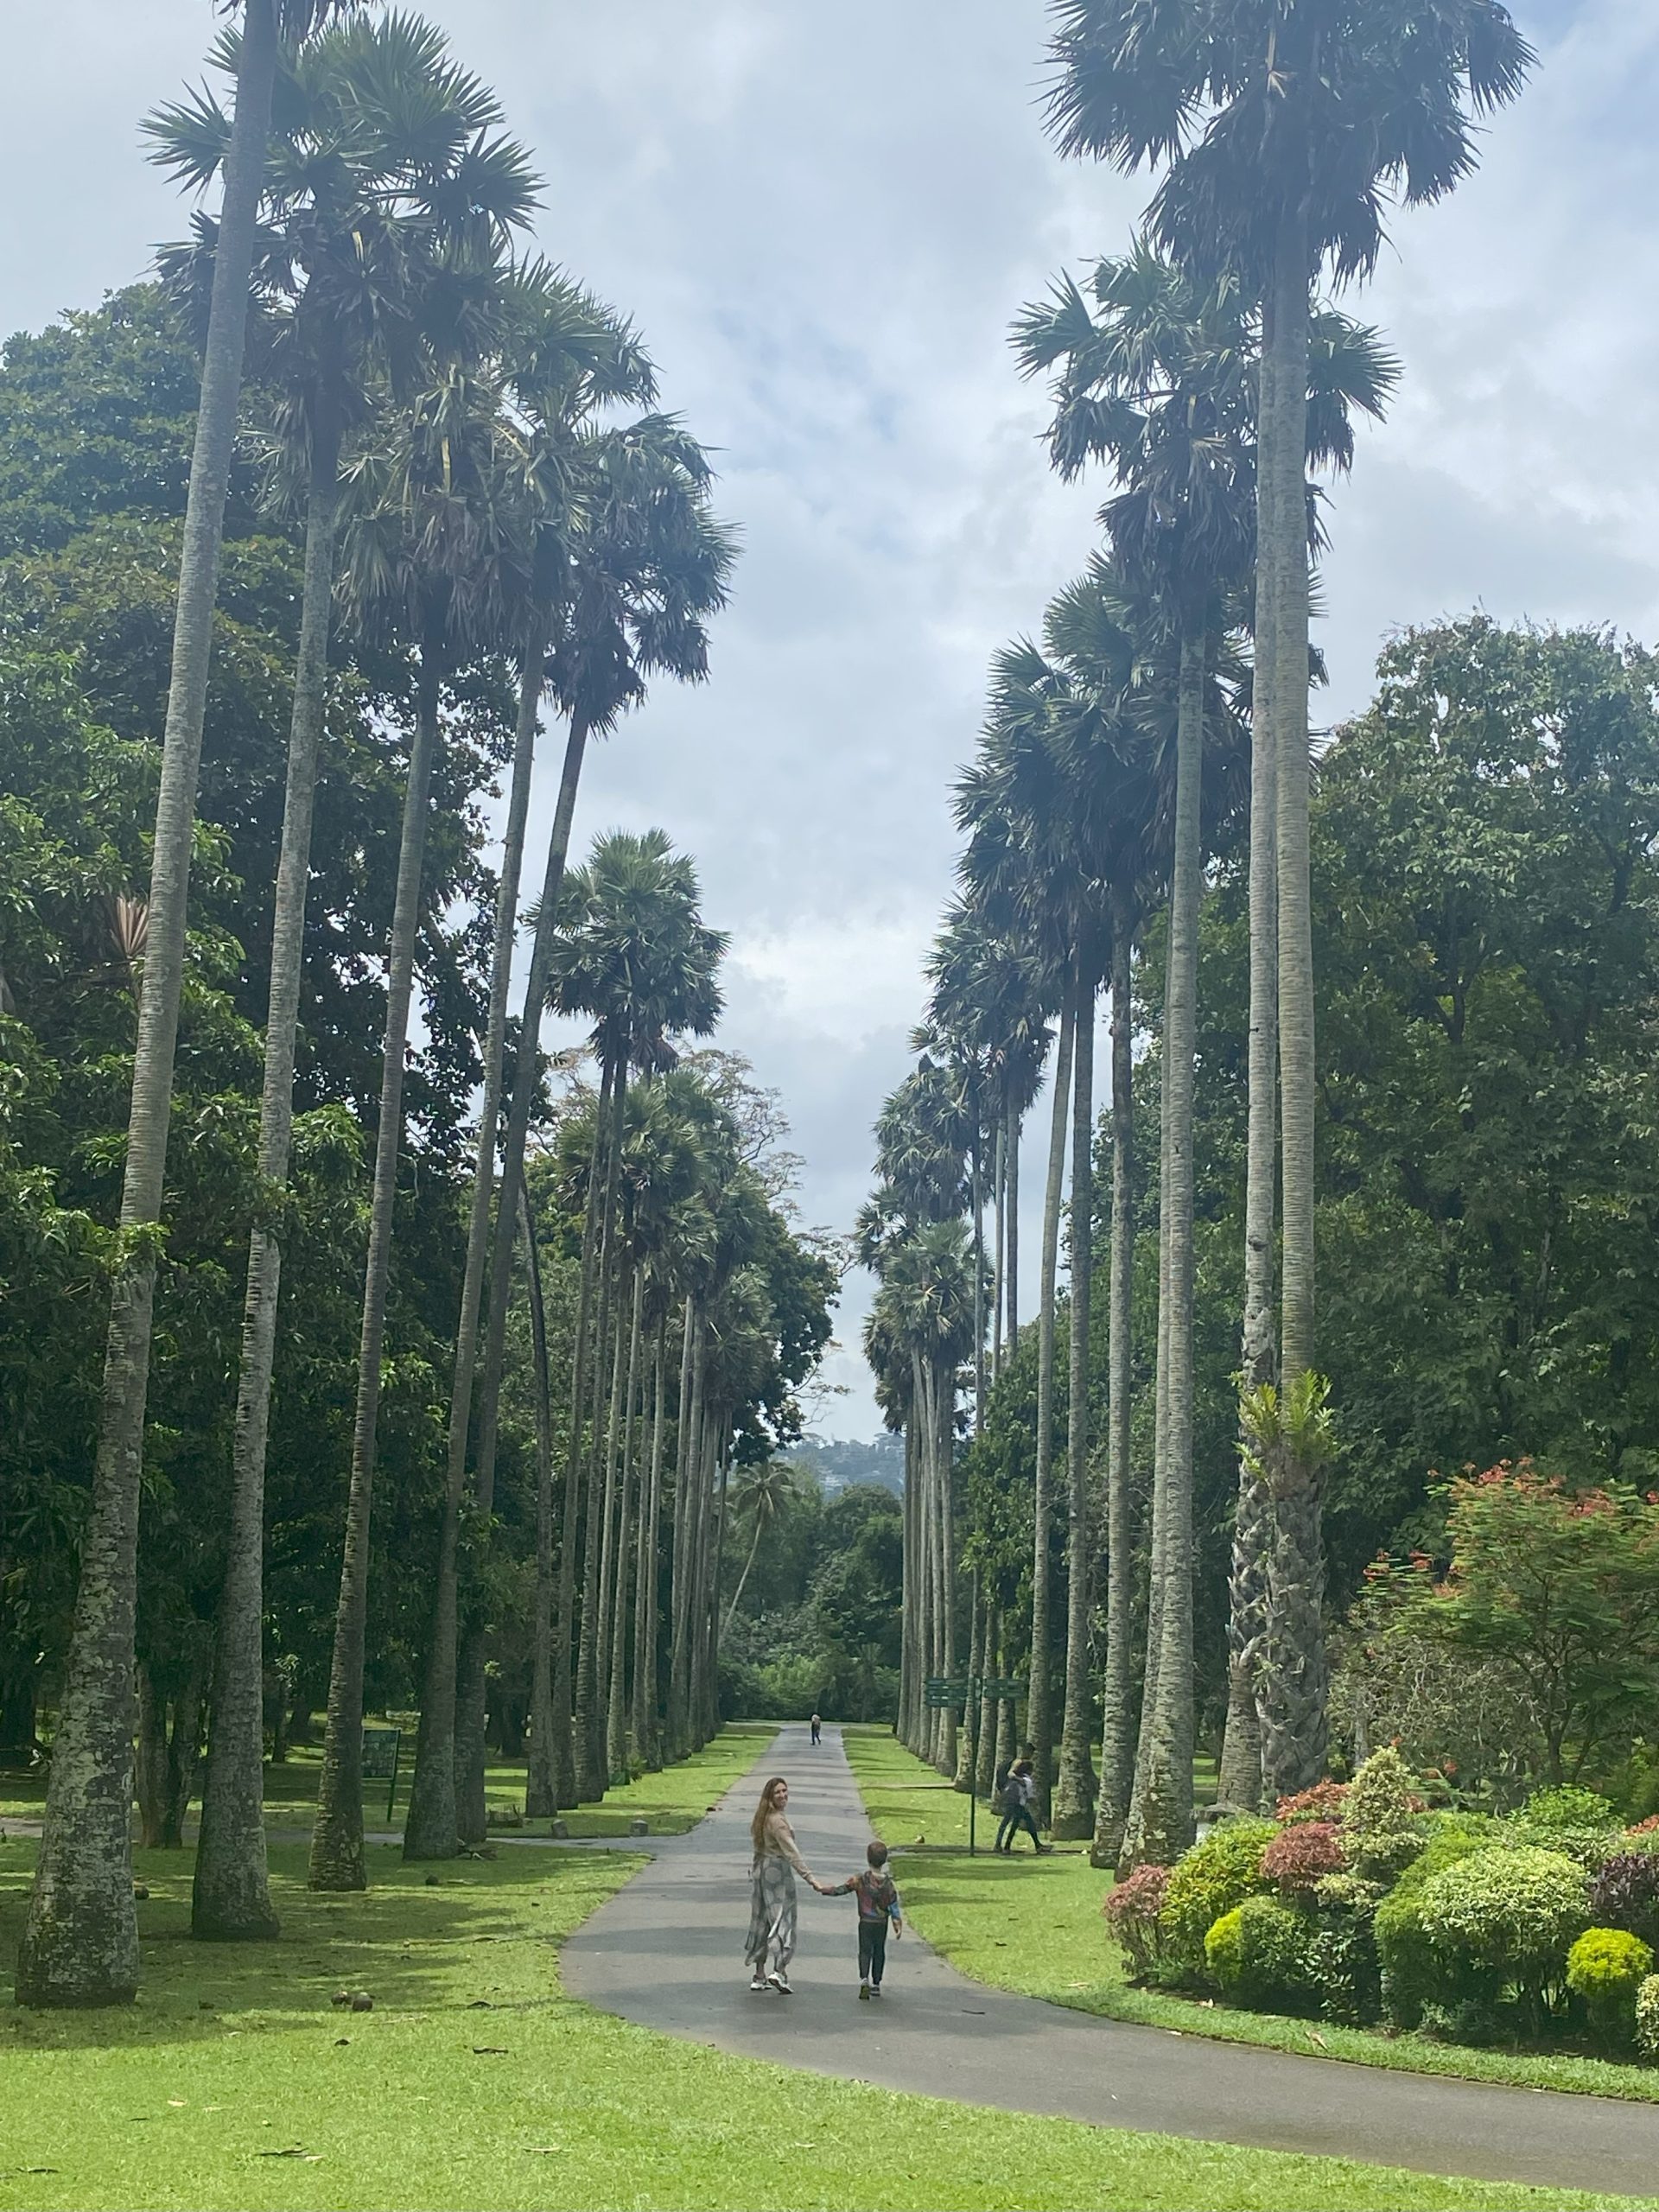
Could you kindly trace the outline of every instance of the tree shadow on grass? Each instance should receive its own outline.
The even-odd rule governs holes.
[[[336,2037],[352,2033],[371,2018],[559,2003],[556,1947],[571,1928],[625,1880],[639,1862],[632,1854],[513,1854],[505,1861],[450,1861],[435,1867],[404,1866],[392,1846],[372,1849],[369,1891],[344,1896],[307,1891],[303,1847],[281,1846],[271,1852],[273,1897],[283,1927],[276,1942],[244,1944],[200,1943],[189,1936],[191,1852],[137,1853],[137,1876],[150,1894],[138,1904],[143,1983],[134,2005],[79,2013],[27,2012],[11,2003],[10,1978],[32,1877],[34,1847],[14,1842],[0,1847],[0,1954],[9,1978],[0,1984],[0,2065],[10,2050],[143,2049],[312,2027]],[[339,1993],[368,1993],[373,2014],[356,2014],[333,2001]]]

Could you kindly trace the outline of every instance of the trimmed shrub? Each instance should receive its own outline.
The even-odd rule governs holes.
[[[1340,1820],[1352,1785],[1326,1779],[1301,1792],[1279,1798],[1274,1808],[1274,1818],[1282,1825],[1311,1821],[1332,1822]]]
[[[1124,1954],[1133,1980],[1147,1979],[1163,1961],[1164,1939],[1159,1916],[1166,1901],[1170,1876],[1168,1868],[1147,1864],[1137,1867],[1108,1893],[1102,1909],[1112,1933]]]
[[[1618,1813],[1608,1800],[1593,1791],[1570,1784],[1539,1789],[1528,1797],[1520,1809],[1519,1821],[1533,1829],[1574,1830],[1618,1829],[1622,1824]]]
[[[1654,1966],[1654,1950],[1643,1940],[1624,1929],[1592,1927],[1576,1938],[1567,1955],[1566,1978],[1569,1992],[1583,2003],[1592,2028],[1604,2041],[1613,2045],[1628,2044],[1635,2036],[1637,1993]]]
[[[1588,1909],[1597,1924],[1629,1931],[1659,1949],[1659,1852],[1637,1850],[1616,1853],[1605,1859],[1592,1880]]]
[[[1508,1988],[1514,1989],[1537,2018],[1548,2009],[1552,1987],[1559,1982],[1567,1947],[1587,1923],[1587,1884],[1582,1868],[1563,1853],[1524,1847],[1479,1850],[1428,1879],[1417,1908],[1435,1986],[1430,1993],[1436,2002],[1494,2001]]]
[[[1306,1970],[1318,1993],[1320,2011],[1326,2018],[1346,2024],[1361,2024],[1376,2019],[1380,2007],[1379,1977],[1373,1922],[1369,1909],[1358,1912],[1342,1910],[1320,1912],[1313,1923],[1304,1955]],[[1320,1884],[1319,1895],[1325,1897],[1331,1885],[1354,1882],[1355,1877],[1339,1874]]]
[[[1208,1971],[1224,1993],[1236,2003],[1260,2010],[1305,2010],[1317,1996],[1309,1955],[1310,1927],[1302,1916],[1275,1899],[1258,1893],[1217,1919],[1206,1935],[1205,1948]]]
[[[1386,1884],[1395,1878],[1421,1851],[1425,1836],[1421,1819],[1426,1806],[1399,1751],[1386,1746],[1361,1764],[1344,1803],[1341,1827],[1343,1847],[1350,1867],[1363,1878]]]
[[[1376,1909],[1374,1924],[1383,2010],[1392,2024],[1405,2030],[1417,2026],[1426,2006],[1435,2002],[1442,1978],[1431,1955],[1421,1915],[1422,1896],[1432,1878],[1489,1846],[1495,1824],[1480,1815],[1434,1815],[1420,1853]]]
[[[1326,1821],[1308,1821],[1286,1827],[1267,1847],[1261,1861],[1262,1876],[1288,1899],[1306,1898],[1325,1877],[1346,1871],[1346,1861],[1335,1823]]]
[[[1179,1973],[1202,1976],[1206,1969],[1205,1941],[1212,1924],[1260,1889],[1262,1854],[1276,1833],[1272,1822],[1248,1816],[1225,1823],[1185,1853],[1171,1871],[1160,1923],[1168,1960]]]
[[[1639,1986],[1635,1999],[1635,2032],[1637,2049],[1645,2058],[1659,2063],[1659,1974],[1648,1975]]]

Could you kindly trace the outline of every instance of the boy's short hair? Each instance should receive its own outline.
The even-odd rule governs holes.
[[[888,1849],[885,1843],[879,1840],[873,1840],[867,1847],[867,1861],[873,1869],[885,1866],[888,1858]]]

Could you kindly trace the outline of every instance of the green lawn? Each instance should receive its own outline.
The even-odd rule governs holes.
[[[635,1814],[649,1817],[653,1834],[684,1833],[753,1762],[776,1731],[771,1722],[730,1723],[710,1744],[683,1763],[607,1793],[603,1802],[563,1815],[574,1837],[625,1836]],[[321,1756],[319,1746],[296,1746],[282,1764],[266,1764],[264,1797],[269,1825],[277,1834],[308,1830],[315,1802]],[[402,1827],[412,1781],[413,1733],[407,1732],[392,1816],[387,1819],[387,1783],[370,1781],[365,1786],[365,1815],[371,1831]],[[524,1763],[493,1764],[486,1770],[486,1802],[492,1815],[522,1814],[525,1787]],[[44,1775],[0,1772],[0,1817],[40,1817],[44,1795]],[[546,1823],[537,1822],[525,1833],[545,1833]]]
[[[142,1855],[146,1985],[137,2005],[121,2014],[38,2015],[0,2005],[0,2205],[56,2212],[116,2207],[334,2212],[346,2207],[871,2208],[1568,2208],[1632,2202],[1424,2178],[1335,2161],[1248,2152],[975,2109],[773,2068],[664,2037],[582,2006],[558,1988],[556,1944],[638,1863],[629,1855],[519,1850],[445,1869],[435,1883],[382,1847],[367,1896],[321,1898],[304,1891],[302,1848],[280,1845],[272,1856],[283,1940],[249,1948],[196,1946],[187,1936],[188,1861],[185,1853]],[[0,1958],[13,1955],[34,1846],[0,1845]],[[333,1993],[361,1988],[375,1998],[372,2012],[335,2010]]]
[[[907,1908],[920,1931],[964,1973],[986,1982],[1108,2017],[1228,2040],[1307,2052],[1402,2070],[1659,2102],[1659,2069],[1570,2055],[1537,2055],[1444,2045],[1426,2039],[1255,2013],[1130,1986],[1100,1911],[1109,1878],[1090,1866],[1082,1847],[1064,1847],[1039,1859],[1023,1840],[1011,1859],[986,1853],[997,1823],[981,1808],[978,1859],[967,1858],[968,1800],[882,1731],[845,1730],[847,1749],[873,1822],[897,1853],[895,1869]],[[918,1835],[932,1845],[961,1846],[961,1854],[902,1850]]]

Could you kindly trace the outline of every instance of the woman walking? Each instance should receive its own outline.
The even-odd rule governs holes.
[[[770,1987],[784,1994],[791,1993],[786,1971],[795,1947],[797,1916],[797,1872],[817,1891],[823,1889],[802,1859],[787,1818],[788,1783],[782,1777],[766,1782],[751,1824],[753,1854],[751,1873],[752,1904],[746,1953],[752,1972],[750,1989],[761,1992]]]
[[[1043,1845],[1031,1808],[1035,1796],[1035,1779],[1030,1761],[1023,1758],[1018,1760],[1009,1773],[1002,1794],[1003,1818],[995,1845],[995,1851],[1012,1855],[1014,1836],[1022,1831],[1028,1834],[1037,1853],[1045,1853],[1052,1847]]]

